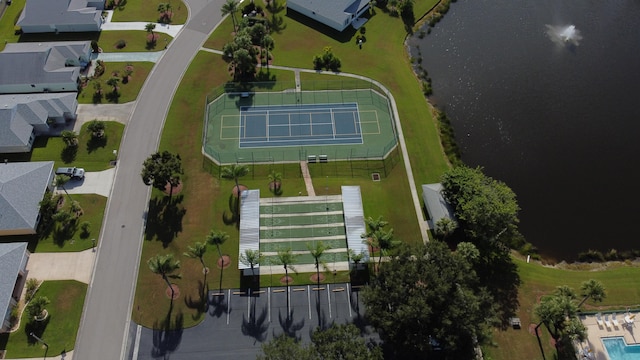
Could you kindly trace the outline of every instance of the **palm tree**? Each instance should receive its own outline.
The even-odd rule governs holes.
[[[155,35],[153,31],[156,27],[157,26],[153,23],[147,23],[145,26],[145,30],[149,33],[151,34],[151,40],[149,41],[150,43],[155,42]]]
[[[60,174],[56,176],[54,181],[56,187],[61,187],[68,197],[72,200],[71,196],[69,194],[66,189],[64,185],[70,180],[70,176]]]
[[[393,239],[393,229],[388,230],[390,231],[379,230],[375,232],[373,237],[375,238],[377,243],[380,250],[378,265],[379,269],[381,263],[381,259],[383,255],[388,255],[389,251],[399,243]]]
[[[107,85],[112,87],[112,91],[114,94],[117,93],[118,88],[117,86],[119,82],[120,79],[116,77],[111,77],[110,79],[106,81],[106,83]]]
[[[291,265],[295,261],[296,255],[293,254],[290,248],[289,249],[278,251],[276,261],[284,267],[285,271],[285,275],[287,291],[287,297],[286,295],[287,303],[287,320],[290,316],[289,288],[289,284],[288,269],[292,269],[295,273],[296,269]]]
[[[70,212],[74,214],[76,219],[83,213],[83,209],[81,207],[79,202],[77,201],[72,201],[70,207]]]
[[[354,253],[356,252],[352,249],[348,249],[347,253],[348,253],[349,258],[353,261],[355,265],[355,269],[357,270],[359,263],[365,258],[365,254],[363,250],[359,253]]]
[[[245,249],[244,253],[240,254],[240,261],[244,264],[250,266],[252,273],[254,277],[254,283],[257,279],[254,270],[255,265],[260,263],[263,257],[262,253],[258,250]]]
[[[315,262],[316,273],[318,286],[320,285],[320,281],[319,266],[321,263],[326,269],[326,264],[320,260],[325,251],[331,248],[330,246],[326,245],[321,241],[316,241],[314,247],[309,243],[307,243],[307,247],[309,250]]]
[[[41,319],[45,310],[46,305],[50,304],[50,300],[45,296],[38,296],[30,301],[26,308],[27,311],[31,319]]]
[[[280,189],[281,185],[282,178],[282,174],[273,170],[272,169],[268,176],[268,179],[273,186],[274,193],[278,193]]]
[[[203,267],[203,271],[205,274],[209,271],[205,264],[203,260],[203,258],[206,252],[207,248],[206,243],[196,242],[195,242],[193,246],[194,247],[188,246],[188,251],[183,253],[183,255],[188,257],[191,258],[195,258],[199,259]]]
[[[263,38],[263,46],[266,51],[267,70],[269,70],[269,51],[271,51],[274,49],[275,43],[273,39],[270,35],[266,34]]]
[[[173,301],[174,295],[174,290],[172,285],[168,279],[180,279],[182,274],[174,274],[174,272],[180,269],[180,261],[175,260],[173,254],[168,253],[170,254],[162,255],[159,254],[151,258],[147,262],[149,269],[154,273],[160,275],[167,285],[171,290],[171,301]]]
[[[447,217],[444,217],[435,223],[435,234],[444,240],[456,230],[458,226],[457,222]]]
[[[227,0],[227,2],[222,6],[221,11],[223,16],[230,14],[231,14],[233,24],[234,28],[234,32],[236,29],[236,23],[235,14],[239,9],[239,2],[236,0]]]
[[[61,132],[61,136],[64,143],[69,147],[74,147],[78,145],[78,135],[73,131],[69,130],[65,130]]]
[[[578,305],[578,307],[581,307],[587,299],[591,298],[595,302],[601,302],[606,296],[605,288],[601,282],[591,279],[586,281],[581,284],[581,295],[584,297]]]
[[[361,235],[361,238],[363,238],[363,242],[370,247],[370,255],[375,262],[375,258],[373,254],[374,247],[379,247],[379,245],[376,238],[374,238],[374,234],[378,231],[385,227],[388,223],[387,221],[383,220],[383,216],[379,216],[376,220],[371,217],[366,218],[365,220],[368,230],[369,231]]]
[[[208,244],[215,245],[217,248],[219,255],[220,259],[223,256],[220,249],[220,245],[224,244],[229,237],[227,233],[222,231],[217,231],[212,229],[205,239]]]
[[[246,176],[249,172],[248,166],[244,165],[237,164],[233,164],[222,168],[221,172],[221,176],[226,179],[234,180],[236,185],[235,189],[236,189],[238,197],[240,196],[239,178]]]

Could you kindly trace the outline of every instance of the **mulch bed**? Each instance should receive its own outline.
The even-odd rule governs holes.
[[[284,276],[279,279],[280,283],[286,285],[288,283],[289,285],[293,283],[293,278],[290,276]]]
[[[269,188],[272,192],[273,191],[280,188],[281,184],[280,182],[269,182]]]
[[[172,195],[176,195],[180,193],[181,192],[183,187],[183,182],[182,184],[181,180],[177,186],[173,188],[173,192],[171,192],[171,186],[168,182],[165,186],[164,192],[167,196],[168,195],[171,193]]]
[[[234,184],[232,192],[234,197],[238,197],[238,186],[237,188]],[[244,185],[240,184],[239,187],[241,192],[248,189],[248,187]]]
[[[178,299],[180,295],[180,288],[175,284],[171,284],[171,288],[167,286],[165,293],[167,297],[168,298],[174,300]],[[172,291],[171,289],[172,287],[173,289],[173,299],[172,296]]]
[[[230,266],[231,262],[230,260],[230,256],[226,255],[224,255],[220,258],[218,258],[217,263],[217,267],[220,269],[224,269]]]
[[[310,280],[315,283],[317,283],[319,278],[319,281],[322,282],[325,280],[325,276],[321,273],[319,275],[316,273],[310,276]]]

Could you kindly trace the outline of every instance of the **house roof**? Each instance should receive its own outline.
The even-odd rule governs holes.
[[[50,185],[50,181],[53,171],[54,161],[48,161],[46,162],[30,162],[0,163],[0,231],[18,229],[35,228],[37,223],[39,212],[39,204],[47,187]]]
[[[0,313],[4,314],[11,303],[11,299],[17,278],[24,265],[24,263],[27,259],[27,247],[28,243],[24,242],[20,242],[18,243],[0,243]]]
[[[45,125],[49,117],[62,117],[66,114],[75,114],[77,107],[76,93],[37,93],[35,94],[18,94],[0,95],[0,148],[5,147],[24,146],[28,145],[34,125]]]
[[[69,59],[77,63],[85,59],[90,50],[90,41],[76,41],[74,42],[28,43],[15,43],[7,44],[4,51],[0,52],[0,77],[4,85],[35,84],[49,84],[75,82],[79,76],[80,68],[76,66],[67,66]]]
[[[422,196],[427,210],[434,225],[443,218],[455,219],[455,216],[449,203],[443,198],[442,191],[443,187],[441,183],[434,183],[432,184],[423,184],[422,187],[423,192]]]
[[[102,21],[101,16],[102,12],[94,7],[88,7],[88,0],[27,0],[23,11],[17,22],[17,26],[30,26],[47,25],[51,24],[56,25],[64,25],[101,24]]]
[[[340,24],[344,24],[345,20],[350,20],[352,14],[356,14],[365,7],[369,5],[369,0],[330,0],[332,1],[324,0],[288,0],[287,4],[293,3],[298,6],[309,10],[326,18],[331,19]]]

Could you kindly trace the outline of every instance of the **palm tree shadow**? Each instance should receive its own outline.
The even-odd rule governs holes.
[[[208,285],[206,281],[206,273],[204,282],[202,281],[198,281],[198,293],[197,298],[190,295],[186,296],[184,301],[186,306],[192,309],[197,310],[197,313],[192,315],[192,320],[198,320],[202,315],[208,311],[209,307],[209,302],[207,296],[209,289]]]
[[[301,340],[297,333],[304,327],[304,323],[305,321],[303,317],[298,323],[294,322],[294,310],[292,309],[290,315],[283,318],[281,313],[279,310],[279,323],[285,335],[289,337],[293,338],[297,340]]]
[[[253,307],[251,314],[248,319],[243,315],[243,321],[241,329],[243,335],[251,337],[255,339],[254,344],[257,342],[262,342],[266,339],[267,331],[270,325],[266,322],[267,314],[267,309],[264,305],[259,315],[256,314],[256,304],[254,300],[252,307]]]
[[[239,230],[240,222],[240,215],[239,202],[239,198],[231,194],[229,198],[229,213],[225,210],[222,216],[223,217],[223,221],[225,225],[235,225]]]
[[[172,314],[173,302],[166,317],[162,323],[154,323],[153,340],[153,347],[151,351],[151,356],[155,358],[168,358],[168,355],[176,350],[179,346],[182,339],[184,319],[181,311],[176,316],[174,321],[172,321]]]
[[[225,314],[229,311],[227,302],[224,295],[217,295],[213,294],[211,298],[209,305],[209,310],[208,312],[210,316],[214,316],[218,318]]]
[[[321,310],[321,294],[320,296],[321,291],[319,290],[317,291],[316,292],[316,310],[318,318],[318,323],[317,328],[321,330],[326,330],[329,326],[326,314],[322,311]],[[310,333],[309,335],[311,336],[314,330],[310,328]]]

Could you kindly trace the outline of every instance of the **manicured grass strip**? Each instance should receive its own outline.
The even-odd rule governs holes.
[[[345,252],[329,253],[325,253],[320,259],[326,263],[330,266],[332,262],[342,262],[348,260],[348,254],[345,250]],[[294,268],[296,264],[315,264],[315,258],[310,254],[298,254],[295,259],[295,263],[293,264]],[[277,256],[264,256],[265,264],[278,264],[278,260]]]
[[[147,0],[143,1],[137,0],[130,0],[125,2],[121,1],[123,5],[116,8],[113,15],[112,21],[123,22],[133,21],[140,22],[158,22],[160,14],[157,10],[160,3],[170,3],[173,14],[171,24],[185,24],[188,14],[187,8],[181,0],[180,1],[168,2],[164,0]]]
[[[260,246],[260,252],[275,252],[290,249],[293,251],[308,251],[310,246],[314,246],[314,241],[290,241],[286,242],[262,242]],[[322,243],[326,246],[328,246],[332,249],[339,249],[343,248],[346,249],[346,239],[339,239],[331,240],[322,240]]]
[[[75,151],[66,147],[61,137],[38,137],[34,143],[31,155],[26,161],[55,161],[55,167],[64,166],[72,166],[84,168],[87,171],[99,171],[106,170],[112,166],[108,163],[114,159],[113,150],[119,149],[121,139],[124,129],[124,124],[116,122],[105,122],[105,135],[103,139],[92,140],[90,132],[87,129],[88,123],[84,123],[78,136],[78,145]]]
[[[173,36],[163,33],[156,33],[158,36],[157,42],[151,44],[147,42],[147,39],[150,34],[143,30],[132,30],[120,31],[110,30],[100,32],[98,37],[94,37],[90,40],[96,40],[105,53],[116,52],[141,52],[160,51],[164,49],[166,44],[170,44],[173,39]],[[125,46],[121,48],[117,47],[118,42],[122,40],[125,42]]]
[[[87,84],[80,92],[78,96],[78,102],[82,104],[88,104],[101,103],[105,104],[114,103],[125,103],[135,101],[145,81],[155,64],[151,62],[109,62],[105,64],[105,72],[101,77],[90,79]],[[115,77],[119,78],[117,95],[113,93],[113,88],[106,83],[111,77]],[[125,72],[125,67],[130,65],[134,68],[129,81],[123,84],[122,77]],[[93,85],[97,82],[101,83],[102,90],[102,96],[96,96],[96,90]]]
[[[59,355],[63,352],[73,350],[80,321],[87,285],[76,281],[44,281],[38,290],[35,296],[46,296],[51,302],[46,308],[50,316],[44,323],[44,329],[29,324],[26,312],[22,315],[20,328],[14,333],[0,334],[0,349],[7,349],[7,358],[42,358],[46,352],[47,357],[53,357]],[[29,335],[32,331],[48,344],[48,352],[41,343],[37,342]]]
[[[282,287],[286,284],[279,281],[285,274],[271,274],[262,272],[259,278],[259,287]],[[320,283],[324,284],[329,283],[343,283],[351,281],[349,272],[343,271],[336,272],[335,276],[332,272],[321,269],[320,274],[325,275],[325,280]],[[290,284],[291,288],[304,285],[314,285],[318,282],[310,280],[312,276],[316,275],[316,273],[296,273],[292,271],[289,271],[289,276],[293,278],[293,282]]]
[[[305,216],[290,216],[282,217],[282,216],[273,218],[269,217],[271,215],[266,215],[266,217],[261,217],[260,222],[260,226],[298,226],[303,225],[326,224],[342,222],[344,221],[344,216],[341,214],[328,215],[322,214],[317,215]]]
[[[99,239],[100,232],[102,225],[107,198],[103,196],[95,194],[70,194],[69,196],[65,195],[65,200],[64,209],[68,211],[72,201],[78,201],[84,213],[78,218],[75,224],[69,228],[73,229],[68,232],[64,232],[58,224],[47,234],[42,234],[46,236],[38,241],[37,240],[36,252],[60,252],[81,251],[89,249],[93,246],[92,239]],[[90,230],[89,234],[83,234],[80,225],[86,221],[90,223]]]

